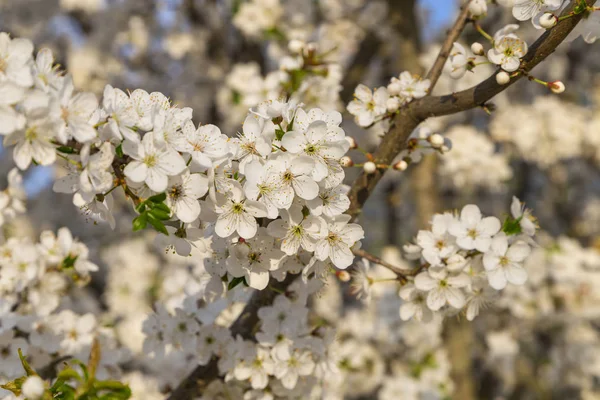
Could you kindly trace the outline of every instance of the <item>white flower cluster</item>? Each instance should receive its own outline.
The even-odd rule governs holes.
[[[88,282],[90,272],[96,271],[98,267],[88,260],[88,248],[82,243],[75,239],[67,228],[60,228],[57,235],[50,231],[42,232],[39,243],[34,243],[29,239],[12,237],[0,244],[0,291],[3,301],[8,302],[10,306],[16,306],[20,300],[28,303],[32,311],[38,314],[47,314],[57,307],[61,299],[61,295],[68,283],[67,277],[76,282]]]
[[[255,38],[259,38],[262,36],[273,32],[281,21],[284,10],[279,0],[252,0],[247,2],[242,3],[236,13],[233,19],[233,24],[248,37]]]
[[[0,192],[0,228],[20,215],[24,214],[26,210],[25,205],[26,196],[22,182],[22,176],[15,167],[7,174],[8,184],[7,188]]]
[[[107,376],[109,369],[114,370],[119,362],[123,361],[127,354],[118,348],[112,332],[108,329],[99,327],[96,318],[91,314],[79,315],[68,309],[70,299],[65,295],[73,284],[80,286],[89,281],[91,273],[99,268],[88,259],[88,249],[84,244],[73,238],[68,228],[61,228],[56,235],[50,231],[42,232],[39,243],[34,243],[26,238],[10,238],[0,245],[0,350],[0,382],[21,376],[23,372],[17,349],[21,348],[36,367],[45,367],[54,357],[71,356],[86,359],[95,336],[99,337],[106,351],[100,374]]]
[[[314,255],[309,264],[330,261],[339,268],[347,268],[354,260],[350,248],[363,237],[363,230],[342,213],[350,206],[341,184],[345,174],[338,160],[350,149],[341,124],[342,116],[337,111],[325,112],[316,108],[307,112],[293,103],[274,101],[263,103],[249,113],[237,138],[231,140],[214,125],[195,126],[191,119],[192,109],[172,107],[168,99],[160,93],[148,93],[139,89],[128,94],[110,86],[106,87],[101,106],[90,93],[74,93],[71,79],[60,75],[52,65],[52,55],[43,50],[33,62],[31,42],[4,37],[11,54],[6,58],[8,78],[0,83],[7,93],[3,116],[5,143],[15,144],[14,156],[18,166],[24,170],[33,161],[45,165],[55,162],[57,151],[66,162],[70,172],[54,185],[56,191],[75,193],[74,203],[96,218],[113,224],[111,191],[118,185],[125,186],[128,195],[137,197],[140,229],[148,223],[164,233],[171,233],[167,239],[180,255],[189,255],[193,244],[200,239],[199,219],[214,223],[204,227],[213,236],[216,249],[228,248],[227,271],[235,278],[244,278],[247,285],[264,290],[269,280],[269,271],[276,270],[285,258],[294,258],[300,250]],[[147,203],[162,194],[168,204]],[[166,226],[161,222],[171,217],[180,227]],[[259,230],[257,219],[263,218],[267,230]],[[220,280],[224,271],[215,271]]]
[[[545,169],[554,165],[558,162],[584,155],[590,152],[596,152],[600,146],[600,142],[590,127],[597,126],[597,119],[593,119],[589,112],[583,108],[560,100],[554,97],[546,96],[536,98],[532,105],[507,105],[495,113],[490,125],[490,131],[493,138],[499,142],[510,143],[515,146],[519,156],[528,161],[536,164]],[[569,132],[569,141],[561,140],[565,132]],[[561,117],[568,114],[569,118]]]
[[[319,282],[311,288],[299,281],[289,289],[295,296],[278,295],[272,305],[261,308],[258,312],[260,329],[256,334],[257,343],[237,337],[233,339],[227,327],[212,323],[202,324],[198,318],[198,299],[192,296],[185,301],[183,308],[176,308],[173,314],[169,313],[161,307],[144,322],[143,330],[146,335],[144,343],[144,351],[153,355],[159,359],[179,354],[190,355],[202,365],[207,364],[214,355],[219,357],[218,365],[220,373],[231,386],[238,387],[246,391],[247,395],[262,396],[269,392],[285,397],[312,390],[312,386],[322,382],[328,374],[337,370],[328,351],[329,344],[334,340],[333,330],[311,326],[308,318],[309,310],[306,306],[308,295],[323,285]],[[212,387],[209,392],[219,392],[229,390],[221,386]]]
[[[505,154],[496,152],[494,143],[487,136],[470,126],[457,125],[452,127],[446,132],[446,137],[453,143],[453,150],[442,157],[439,169],[441,173],[442,184],[448,186],[460,189],[470,189],[481,187],[497,190],[503,187],[506,181],[512,177],[512,171],[509,164],[509,159]]]
[[[363,84],[358,85],[354,94],[355,99],[348,104],[347,109],[354,116],[358,125],[367,127],[380,120],[390,113],[393,113],[413,100],[424,97],[428,92],[430,85],[430,81],[410,74],[408,71],[400,73],[399,78],[393,77],[387,87],[380,87],[372,91]]]
[[[511,208],[512,218],[507,219],[503,226],[496,217],[483,217],[478,207],[474,205],[468,205],[463,208],[459,217],[451,213],[438,214],[433,217],[431,231],[419,231],[414,245],[406,245],[405,250],[410,258],[419,260],[424,271],[419,273],[412,282],[405,285],[400,289],[400,296],[405,302],[400,309],[402,319],[431,320],[433,312],[441,311],[449,315],[453,315],[465,309],[467,319],[472,320],[478,315],[480,307],[494,297],[497,291],[505,288],[509,282],[514,285],[523,285],[527,279],[527,272],[523,267],[523,263],[530,253],[533,242],[531,238],[535,233],[536,227],[529,211],[524,209],[518,199],[514,198]]]

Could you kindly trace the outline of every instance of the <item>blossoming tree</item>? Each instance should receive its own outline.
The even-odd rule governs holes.
[[[596,380],[600,377],[600,334],[597,330],[600,256],[589,243],[599,232],[592,226],[554,227],[555,215],[576,209],[567,202],[538,220],[519,198],[529,197],[535,205],[544,203],[528,193],[543,178],[547,188],[569,193],[569,170],[552,167],[575,157],[596,164],[600,150],[593,105],[564,102],[569,87],[590,97],[594,90],[581,85],[579,69],[559,81],[547,66],[568,42],[594,42],[598,33],[596,0],[461,1],[453,26],[423,58],[424,70],[417,61],[420,39],[415,1],[332,1],[252,0],[244,2],[157,2],[147,15],[138,2],[60,1],[61,9],[39,8],[60,14],[91,37],[108,31],[97,22],[127,16],[127,27],[114,38],[117,58],[98,42],[98,50],[36,48],[27,35],[0,33],[0,134],[3,138],[3,158],[15,162],[6,171],[6,188],[0,195],[0,397],[7,399],[224,399],[459,398],[529,396],[597,396]],[[68,198],[84,217],[67,207],[65,224],[84,228],[24,229],[28,216],[24,185],[43,166],[54,168],[52,190],[58,194],[43,213],[59,213],[58,198]],[[518,104],[504,91],[513,85],[536,96],[529,104]],[[193,110],[184,100],[197,84],[202,98]],[[22,17],[4,4],[7,24]],[[593,213],[599,206],[591,201],[582,212]],[[167,85],[152,92],[154,78]],[[479,360],[485,374],[475,371]],[[177,26],[180,17],[190,26]],[[370,88],[369,80],[384,85]]]

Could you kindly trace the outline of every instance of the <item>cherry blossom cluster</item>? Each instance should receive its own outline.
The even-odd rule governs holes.
[[[249,109],[264,101],[280,98],[287,95],[295,102],[302,103],[307,107],[317,107],[327,111],[339,109],[339,93],[341,89],[342,69],[338,63],[329,61],[329,53],[322,51],[316,43],[293,40],[288,43],[288,49],[282,50],[278,61],[279,69],[269,72],[263,78],[258,63],[239,63],[234,66],[225,79],[224,85],[220,88],[217,94],[217,104],[227,127],[237,127],[244,119]]]
[[[63,292],[69,283],[86,283],[90,278],[90,272],[96,271],[98,267],[88,259],[88,249],[86,245],[75,239],[67,228],[61,228],[56,235],[50,231],[43,231],[37,244],[26,238],[10,237],[0,245],[0,292],[3,301],[9,309],[19,303],[27,304],[31,312],[38,314],[48,314],[58,306]]]
[[[527,279],[527,272],[523,266],[534,244],[532,238],[537,228],[530,212],[514,197],[511,209],[512,216],[507,218],[503,225],[497,217],[484,217],[476,205],[466,205],[458,216],[452,213],[437,214],[433,217],[431,230],[420,230],[413,244],[405,245],[408,258],[419,260],[422,271],[415,276],[413,281],[408,283],[401,288],[399,294],[405,302],[400,309],[402,319],[430,320],[435,312],[451,315],[464,311],[468,320],[472,320],[478,315],[480,308],[497,296],[497,291],[504,289],[508,284],[523,285]]]
[[[228,138],[214,124],[196,126],[191,120],[192,109],[173,107],[165,96],[157,92],[151,94],[139,89],[128,94],[109,85],[105,89],[101,105],[90,93],[75,93],[71,79],[60,74],[52,65],[52,55],[43,50],[34,61],[30,42],[4,36],[11,56],[7,60],[7,79],[0,83],[8,93],[4,130],[6,144],[16,144],[13,153],[17,165],[24,170],[33,162],[47,166],[60,157],[69,171],[53,185],[56,191],[74,193],[74,203],[93,218],[115,223],[111,213],[112,191],[121,186],[134,203],[139,216],[134,220],[134,231],[150,225],[166,236],[162,239],[180,255],[187,256],[205,233],[214,239],[214,251],[227,250],[226,270],[232,278],[242,278],[246,285],[263,290],[269,281],[270,273],[304,252],[309,256],[304,266],[323,271],[319,265],[328,261],[339,268],[347,268],[353,261],[351,247],[363,237],[363,230],[357,224],[349,224],[350,217],[343,214],[350,205],[342,183],[345,174],[339,161],[350,147],[341,126],[342,115],[335,111],[325,112],[317,108],[306,111],[293,100],[288,102],[276,100],[263,103],[249,111],[237,138]],[[310,49],[302,58],[316,65],[317,55]],[[216,279],[227,278],[224,270],[214,270]]]
[[[0,382],[18,378],[23,372],[18,350],[23,352],[31,364],[39,368],[47,366],[54,358],[67,356],[86,359],[95,336],[101,341],[105,357],[99,368],[99,375],[105,377],[112,376],[118,369],[118,364],[125,361],[128,353],[119,347],[111,329],[101,327],[93,314],[80,315],[71,310],[71,299],[66,295],[74,287],[81,287],[90,281],[90,273],[99,268],[88,259],[88,248],[73,237],[67,228],[61,228],[56,235],[50,231],[43,231],[37,244],[28,239],[11,237],[0,245],[0,350]]]
[[[194,296],[188,297],[184,302],[183,308],[176,308],[172,314],[160,307],[144,322],[143,330],[146,335],[144,342],[144,351],[159,360],[189,356],[202,365],[208,364],[213,357],[219,357],[218,368],[228,387],[215,383],[206,390],[214,396],[223,395],[232,390],[259,398],[269,393],[285,397],[314,390],[315,385],[323,384],[325,378],[337,369],[328,348],[334,337],[332,330],[309,324],[309,310],[306,305],[308,297],[312,292],[323,285],[319,282],[310,289],[300,280],[289,291],[290,295],[278,295],[272,305],[261,308],[258,312],[260,330],[256,332],[256,342],[232,337],[227,327],[207,320],[205,316],[199,313],[198,298]]]
[[[7,178],[8,182],[8,186],[4,190],[0,191],[0,228],[7,223],[15,219],[19,215],[25,214],[25,204],[26,196],[22,182],[22,177],[17,168],[13,168],[8,174]]]
[[[427,95],[431,81],[410,74],[410,72],[406,71],[400,74],[398,78],[393,77],[387,87],[380,87],[372,91],[363,84],[358,85],[354,93],[355,99],[348,104],[347,109],[354,116],[357,124],[364,127],[368,127],[381,120],[385,117],[391,115],[414,99],[418,99]]]

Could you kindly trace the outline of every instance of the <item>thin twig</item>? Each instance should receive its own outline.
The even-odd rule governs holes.
[[[468,18],[468,7],[471,0],[468,0],[462,7],[460,13],[448,34],[433,65],[428,73],[426,77],[431,83],[429,93],[433,90],[442,73],[445,64],[449,56],[454,43],[458,38],[467,24]]]
[[[411,270],[406,270],[391,264],[378,257],[374,255],[369,253],[362,249],[356,249],[352,251],[354,255],[364,258],[376,264],[378,264],[390,270],[400,277],[405,278],[415,275],[415,272],[419,269]]]
[[[401,108],[392,122],[389,130],[373,155],[375,164],[391,164],[396,156],[406,148],[408,137],[417,126],[426,119],[431,117],[454,114],[463,111],[482,106],[493,97],[503,91],[520,79],[522,75],[515,77],[507,85],[498,85],[494,74],[483,82],[469,89],[456,93],[440,96],[427,96],[412,102],[406,107]],[[545,32],[531,47],[521,63],[521,68],[528,72],[549,56],[583,18],[583,13],[562,21],[553,28]],[[349,193],[351,204],[347,213],[355,217],[359,215],[362,208],[383,175],[384,170],[379,170],[369,175],[363,172],[354,182]],[[569,14],[577,4],[579,0],[572,0],[568,7],[563,11],[563,15]],[[585,0],[588,6],[593,5],[597,0]]]

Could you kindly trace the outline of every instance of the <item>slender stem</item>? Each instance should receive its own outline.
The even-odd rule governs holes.
[[[447,36],[433,65],[429,71],[426,77],[431,82],[429,92],[431,93],[442,73],[445,64],[449,56],[454,43],[459,37],[466,25],[468,18],[468,7],[471,0],[468,0],[462,7],[462,9],[453,26]]]
[[[400,277],[406,279],[406,278],[415,274],[415,270],[406,270],[391,264],[374,255],[371,254],[362,249],[357,249],[352,251],[354,255],[364,258],[376,264],[378,264],[390,270],[395,273]]]
[[[494,41],[493,37],[486,32],[480,25],[478,22],[474,21],[473,24],[476,30],[486,39],[492,43],[494,42]]]

